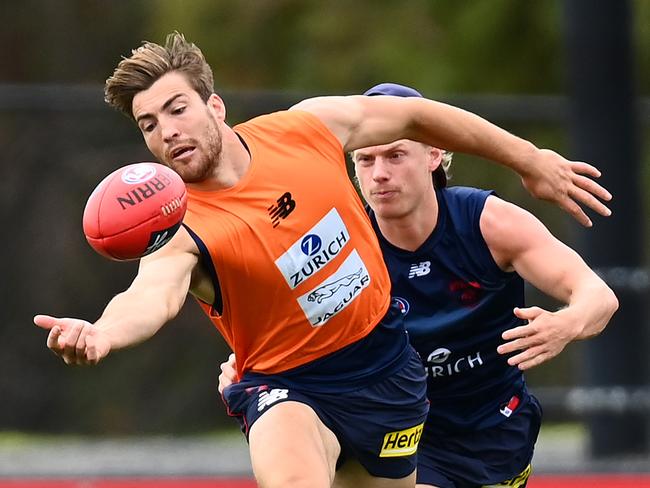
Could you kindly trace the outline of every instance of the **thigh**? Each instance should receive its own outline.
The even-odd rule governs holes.
[[[530,401],[521,406],[511,417],[499,424],[488,428],[466,432],[443,432],[425,427],[418,451],[418,483],[445,488],[471,488],[495,486],[509,486],[524,487],[530,471],[530,464],[541,421],[541,413],[535,399],[531,397]]]
[[[258,485],[262,488],[290,487],[301,488],[329,488],[333,482],[336,464],[340,451],[340,446],[335,436],[322,422],[311,407],[303,403],[291,401],[285,401],[272,406],[250,427],[249,438],[250,453],[253,469]]]
[[[364,467],[358,461],[352,460],[347,462],[337,471],[332,488],[415,488],[415,472],[403,478],[398,479],[375,477],[370,475]]]

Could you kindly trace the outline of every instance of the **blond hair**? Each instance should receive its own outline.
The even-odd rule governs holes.
[[[183,35],[175,31],[166,36],[165,46],[145,41],[138,49],[133,49],[130,57],[125,57],[120,61],[112,75],[106,81],[104,93],[106,103],[133,119],[132,108],[132,101],[136,94],[149,88],[164,75],[170,72],[178,72],[184,75],[192,87],[200,96],[205,103],[214,91],[212,70],[206,61],[202,52],[196,45],[185,40]]]
[[[443,150],[442,153],[442,159],[440,165],[433,171],[432,176],[435,188],[445,188],[449,179],[451,178],[450,172],[450,168],[452,161],[453,157],[453,153],[449,151]]]

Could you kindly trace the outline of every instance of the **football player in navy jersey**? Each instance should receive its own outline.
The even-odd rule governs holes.
[[[417,487],[472,488],[487,486],[525,487],[531,471],[531,460],[542,417],[539,402],[527,391],[523,371],[557,356],[570,341],[593,337],[602,331],[619,305],[613,292],[572,249],[555,239],[540,221],[523,209],[497,197],[494,192],[465,187],[447,187],[447,171],[452,155],[433,147],[406,139],[354,151],[352,157],[360,189],[368,204],[370,217],[378,237],[392,282],[392,294],[401,307],[411,342],[420,354],[428,373],[428,395],[431,405],[418,451]],[[567,306],[556,311],[524,306],[524,280]],[[369,89],[364,95],[421,96],[415,89],[386,82]],[[234,380],[233,356],[221,366],[220,389]]]
[[[557,356],[570,341],[592,337],[602,331],[619,305],[613,291],[589,268],[577,253],[552,236],[543,224],[524,209],[498,198],[493,192],[464,187],[447,187],[446,171],[451,156],[442,150],[406,139],[389,144],[356,150],[352,156],[361,191],[370,207],[370,213],[391,278],[393,295],[401,305],[411,342],[419,352],[428,371],[428,396],[432,404],[418,452],[418,485],[444,488],[494,485],[525,486],[541,418],[541,409],[536,399],[526,390],[523,371]],[[524,279],[543,292],[567,305],[556,312],[524,305]],[[381,84],[369,90],[365,95],[421,96],[417,91],[396,84]]]

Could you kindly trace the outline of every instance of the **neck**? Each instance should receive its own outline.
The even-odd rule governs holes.
[[[435,228],[438,220],[439,209],[435,193],[433,190],[427,194],[426,197],[407,214],[396,217],[382,217],[375,214],[380,231],[386,240],[398,248],[413,252],[421,246],[431,234]]]

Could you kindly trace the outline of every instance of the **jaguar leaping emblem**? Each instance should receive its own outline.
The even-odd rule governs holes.
[[[359,268],[357,272],[345,276],[335,281],[323,285],[316,289],[308,295],[307,299],[310,303],[315,301],[320,304],[324,300],[332,296],[341,288],[350,286],[355,280],[360,279],[363,268]]]

